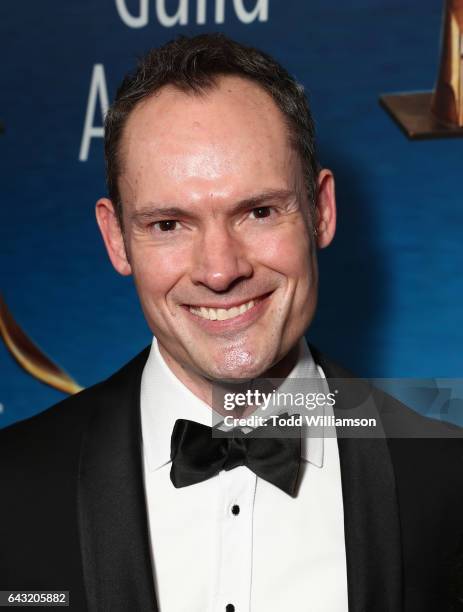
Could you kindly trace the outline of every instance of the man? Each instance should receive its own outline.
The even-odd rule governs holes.
[[[313,125],[302,88],[270,57],[217,35],[178,39],[149,54],[123,82],[106,119],[105,144],[109,197],[97,201],[96,215],[111,262],[119,273],[133,276],[147,322],[155,337],[151,346],[110,379],[1,434],[0,466],[3,497],[1,511],[0,589],[69,590],[72,610],[127,610],[258,612],[266,610],[433,612],[459,609],[458,564],[463,517],[461,440],[450,425],[433,423],[377,393],[378,411],[387,434],[391,414],[406,437],[419,427],[433,439],[357,439],[313,438],[297,450],[295,470],[293,442],[218,442],[204,426],[211,423],[212,384],[229,387],[238,381],[269,377],[288,380],[346,378],[350,376],[305,343],[304,334],[315,312],[318,280],[316,249],[329,246],[337,225],[333,173],[319,168],[315,157]],[[225,453],[216,470],[214,450]],[[260,466],[255,455],[266,455]]]

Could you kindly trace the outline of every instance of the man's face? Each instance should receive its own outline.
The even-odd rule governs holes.
[[[182,370],[214,380],[257,377],[281,360],[297,342],[313,317],[317,293],[317,273],[311,216],[299,158],[290,145],[283,116],[268,94],[252,82],[236,77],[224,77],[203,96],[185,94],[170,85],[137,106],[128,118],[121,145],[122,171],[119,183],[123,206],[125,253],[111,259],[121,273],[132,273],[147,322],[157,338],[164,356]]]

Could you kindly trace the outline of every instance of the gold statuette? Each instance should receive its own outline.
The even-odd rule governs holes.
[[[437,84],[432,98],[432,113],[440,120],[450,125],[463,127],[463,0],[447,0],[444,16],[442,50],[440,68]]]
[[[380,95],[380,103],[410,139],[453,137],[463,136],[463,0],[446,0],[444,7],[440,67],[436,87],[433,92],[416,92]]]

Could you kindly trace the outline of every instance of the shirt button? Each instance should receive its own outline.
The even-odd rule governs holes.
[[[227,604],[226,609],[225,607],[226,612],[235,612],[235,606],[232,604]]]
[[[240,511],[240,509],[239,505],[235,504],[234,504],[231,509],[233,515],[238,515]],[[230,608],[230,611],[227,610],[227,612],[233,612]]]

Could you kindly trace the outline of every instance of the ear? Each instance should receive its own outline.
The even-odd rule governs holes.
[[[127,275],[131,274],[131,267],[127,255],[122,232],[112,201],[107,198],[100,198],[96,204],[96,218],[111,262],[116,271],[123,275]]]
[[[330,244],[334,236],[336,228],[336,211],[335,188],[333,173],[327,169],[323,169],[319,172],[318,179],[317,201],[316,208],[316,223],[315,223],[318,248],[325,248]]]

